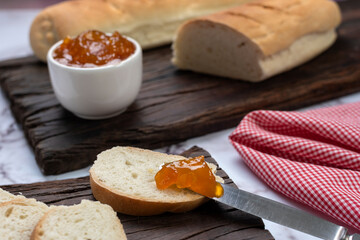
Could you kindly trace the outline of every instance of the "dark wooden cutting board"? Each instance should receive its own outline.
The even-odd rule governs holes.
[[[3,90],[10,101],[13,114],[21,125],[30,144],[34,150],[37,162],[44,174],[56,174],[84,167],[92,163],[99,152],[115,145],[128,145],[149,148],[156,148],[182,141],[189,138],[236,126],[244,115],[250,111],[258,109],[266,109],[289,110],[294,109],[355,92],[360,90],[360,1],[353,0],[339,3],[343,13],[343,22],[338,30],[339,36],[335,44],[323,54],[300,67],[260,83],[250,83],[177,70],[170,62],[171,48],[167,46],[144,52],[144,81],[139,95],[135,102],[124,114],[107,120],[97,121],[82,120],[63,109],[55,98],[49,80],[47,66],[39,62],[33,57],[0,63],[0,81]]]
[[[186,213],[176,214],[171,213],[148,217],[135,217],[122,214],[118,214],[123,226],[129,240],[148,239],[174,240],[183,239],[193,240],[196,239],[215,239],[224,240],[229,239],[267,240],[274,239],[270,233],[265,229],[261,219],[243,212],[212,201],[209,202],[194,210]],[[91,190],[88,177],[82,178],[21,185],[0,186],[2,188],[15,194],[21,192],[24,196],[33,198],[51,205],[67,205],[78,204],[83,199],[87,199],[94,200]],[[201,155],[205,156],[206,161],[211,162],[217,165],[216,161],[212,158],[209,153],[202,149],[197,147],[193,147],[182,154],[187,157],[193,157]],[[234,184],[228,176],[222,169],[218,167],[217,174],[223,178],[226,184]]]

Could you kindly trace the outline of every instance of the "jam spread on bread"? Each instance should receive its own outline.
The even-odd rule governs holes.
[[[115,32],[111,35],[107,35],[101,31],[91,30],[80,34],[80,35],[75,38],[66,37],[61,45],[56,48],[53,54],[54,59],[61,63],[69,66],[84,67],[94,67],[99,66],[119,63],[127,58],[135,52],[135,45],[117,32]]]
[[[155,178],[156,184],[158,189],[163,190],[175,184],[179,188],[188,188],[200,194],[211,198],[214,197],[221,197],[223,193],[223,189],[220,183],[216,182],[216,179],[212,171],[204,159],[204,156],[198,156],[200,157],[191,158],[187,160],[181,160],[168,163],[164,164],[156,175]]]

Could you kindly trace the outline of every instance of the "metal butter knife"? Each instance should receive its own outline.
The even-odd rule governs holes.
[[[360,234],[349,235],[347,229],[343,227],[322,219],[300,210],[251,193],[232,187],[226,184],[222,184],[224,191],[224,195],[220,198],[212,198],[217,201],[251,214],[284,226],[286,226],[317,237],[327,240],[360,240]]]

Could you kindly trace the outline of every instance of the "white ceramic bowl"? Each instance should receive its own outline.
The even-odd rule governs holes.
[[[53,58],[53,50],[63,42],[60,41],[52,46],[48,52],[47,57],[48,67],[52,86],[56,96],[63,107],[81,118],[90,119],[102,119],[115,116],[123,112],[136,98],[140,89],[142,81],[142,50],[139,44],[133,38],[125,37],[134,44],[136,48],[134,53],[126,59],[118,64],[101,66],[90,68],[85,68],[68,66],[60,63]]]

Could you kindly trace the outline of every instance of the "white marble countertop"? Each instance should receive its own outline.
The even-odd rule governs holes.
[[[20,183],[22,184],[43,181],[72,178],[88,175],[88,168],[68,173],[55,176],[44,176],[37,167],[32,150],[26,141],[20,126],[16,122],[9,108],[9,103],[2,92],[0,94],[0,185]],[[249,170],[228,140],[228,136],[234,129],[228,129],[223,131],[192,139],[182,143],[170,146],[158,151],[170,151],[176,153],[195,145],[202,147],[210,152],[220,165],[241,189],[299,208],[321,216],[305,206],[301,206],[290,199],[284,197],[271,189],[260,180]],[[0,61],[12,58],[24,56],[32,54],[28,39],[28,33],[30,26],[32,20],[39,11],[39,9],[25,8],[20,9],[13,6],[0,6],[0,34],[1,38],[0,51]],[[318,239],[291,229],[286,228],[264,220],[266,229],[270,231],[276,239],[290,239],[295,240]],[[360,101],[360,93],[357,93],[310,107],[313,108],[336,105],[349,102]]]

